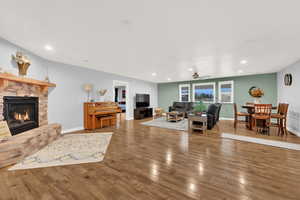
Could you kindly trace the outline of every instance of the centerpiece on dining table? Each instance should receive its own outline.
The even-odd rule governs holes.
[[[255,104],[259,104],[261,103],[260,99],[263,95],[264,97],[264,91],[260,88],[256,88],[258,87],[254,86],[250,88],[248,92],[250,96],[254,97],[254,102]]]

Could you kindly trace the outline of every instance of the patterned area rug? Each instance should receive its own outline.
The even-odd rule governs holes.
[[[87,134],[71,134],[65,135],[55,141],[36,153],[26,158],[21,162],[8,169],[9,170],[14,170],[27,169],[49,167],[53,166],[70,165],[75,164],[95,162],[99,162],[103,160],[108,146],[110,142],[113,133],[89,133]]]
[[[186,119],[180,120],[182,121],[174,122],[170,122],[166,121],[166,117],[162,117],[149,121],[140,123],[143,125],[150,126],[152,126],[164,128],[177,130],[186,131],[188,130],[188,120]]]

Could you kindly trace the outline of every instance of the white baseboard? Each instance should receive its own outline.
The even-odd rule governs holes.
[[[69,132],[73,132],[77,131],[84,130],[84,127],[74,127],[76,128],[64,129],[62,130],[62,134],[69,133]],[[128,120],[133,120],[133,118],[128,118],[130,119],[125,119]]]
[[[300,133],[292,128],[288,127],[287,126],[287,130],[292,133],[300,137]]]
[[[62,134],[63,134],[76,131],[82,130],[85,128],[81,127],[74,127],[76,128],[66,129],[62,130]]]
[[[233,118],[228,118],[220,117],[220,120],[228,120],[233,121],[235,119]]]

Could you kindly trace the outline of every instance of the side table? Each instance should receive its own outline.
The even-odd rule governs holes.
[[[200,130],[204,132],[202,133],[206,133],[207,129],[207,116],[205,115],[200,116],[194,115],[189,115],[188,118],[188,131],[190,132],[194,130]],[[194,123],[195,122],[197,123]]]

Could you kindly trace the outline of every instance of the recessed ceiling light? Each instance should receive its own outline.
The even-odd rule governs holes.
[[[249,62],[246,60],[242,60],[241,59],[240,64],[247,64]]]
[[[154,71],[154,73],[152,73],[152,76],[156,76],[157,75]]]
[[[53,47],[52,46],[47,44],[47,45],[44,46],[45,50],[50,51],[54,50],[53,49]]]
[[[193,71],[193,68],[189,68],[188,71]]]
[[[171,81],[171,78],[167,78],[168,81]]]

